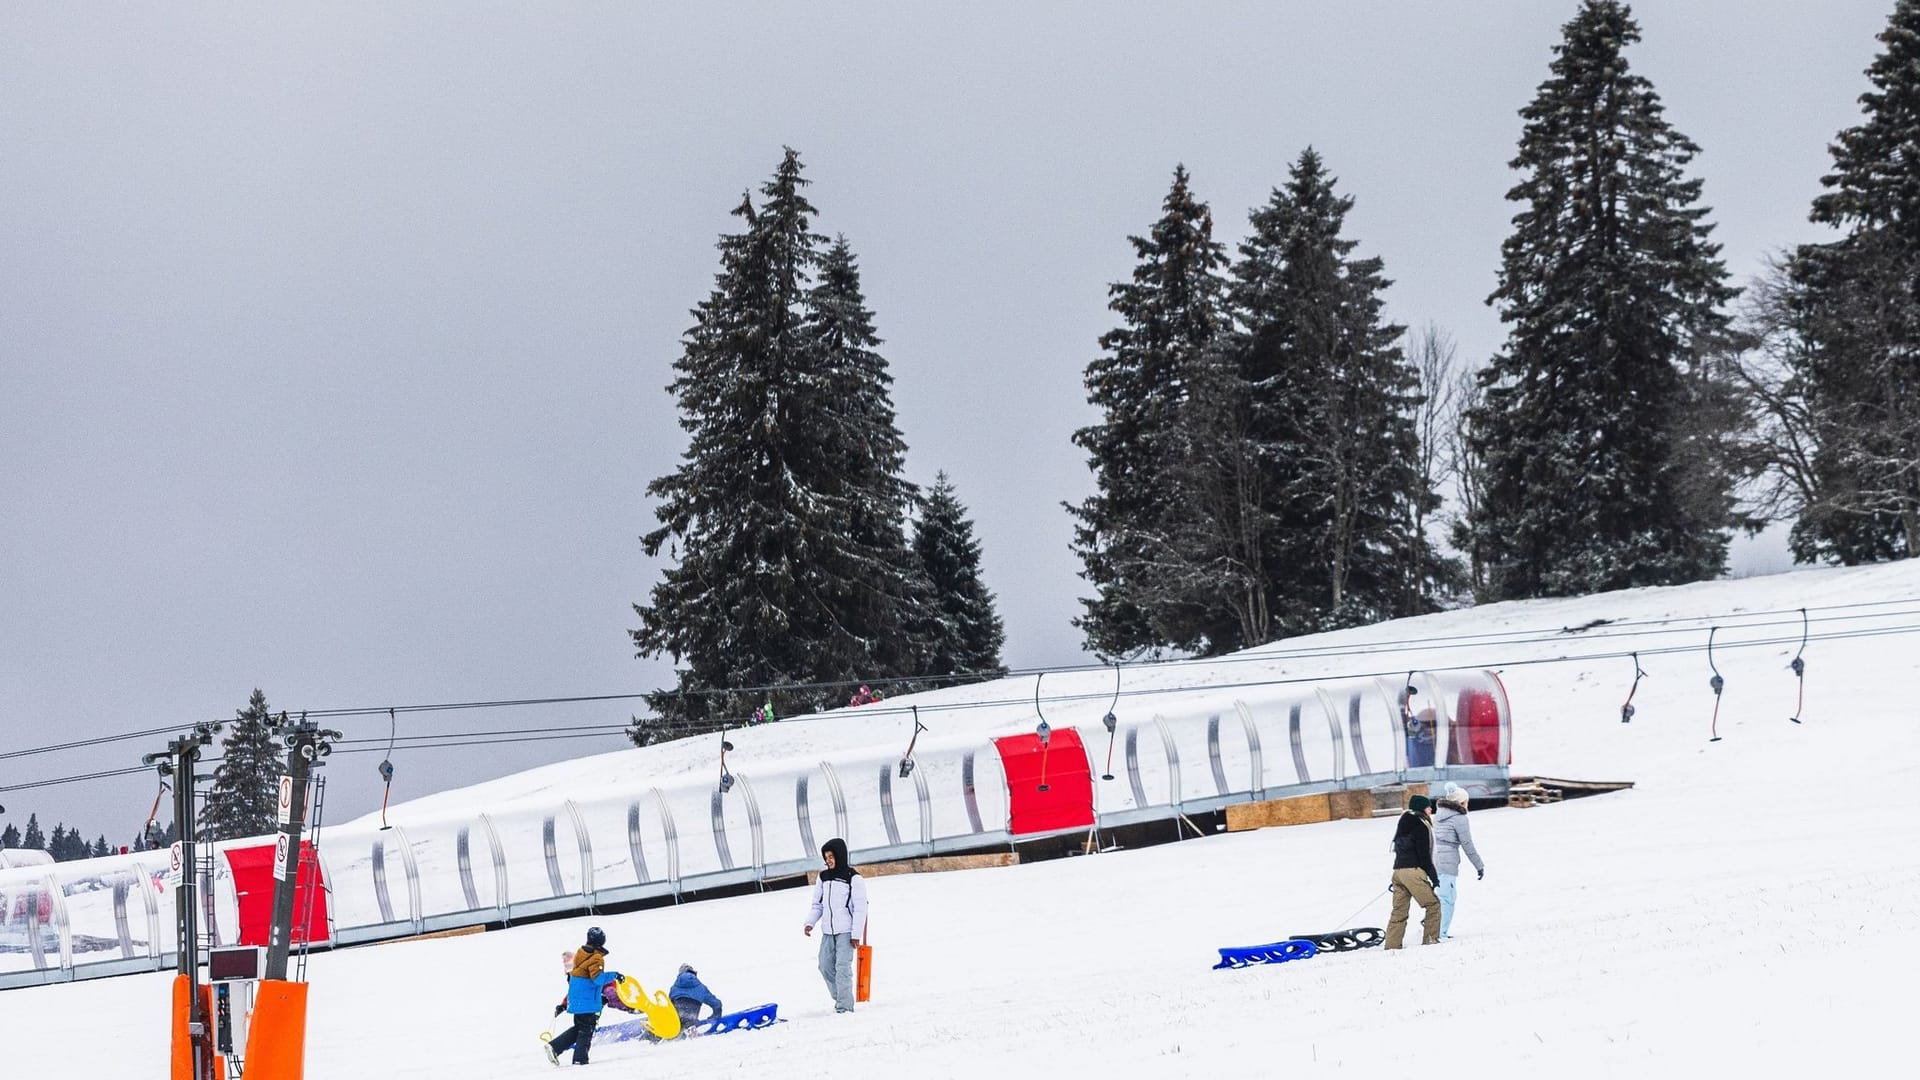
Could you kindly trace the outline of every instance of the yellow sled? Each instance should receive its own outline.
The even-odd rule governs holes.
[[[626,977],[616,984],[617,995],[624,1004],[645,1016],[649,1027],[655,1036],[663,1040],[672,1039],[679,1035],[681,1028],[680,1018],[677,1010],[671,1003],[665,990],[656,990],[650,996],[634,978]]]

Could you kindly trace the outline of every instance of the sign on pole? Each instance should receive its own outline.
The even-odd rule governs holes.
[[[169,865],[166,879],[170,887],[178,888],[182,881],[183,859],[183,844],[179,841],[175,841],[169,847]]]
[[[289,775],[282,774],[279,778],[277,805],[277,824],[284,827],[290,823],[293,798],[293,778]]]
[[[273,875],[276,880],[283,881],[288,880],[289,851],[289,836],[283,832],[277,837]]]

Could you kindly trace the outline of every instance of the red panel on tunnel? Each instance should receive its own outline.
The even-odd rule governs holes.
[[[266,946],[269,942],[275,883],[273,874],[276,844],[268,843],[256,846],[227,848],[224,852],[231,870],[238,908],[239,944]],[[310,841],[302,840],[298,869],[298,884],[294,904],[295,926],[291,935],[291,942],[325,943],[328,939],[327,895],[322,882],[321,868]]]
[[[1079,734],[1072,729],[1053,730],[1045,746],[1037,734],[1024,734],[993,739],[1002,762],[1009,793],[1009,829],[1016,836],[1089,826],[1094,823],[1092,770]]]

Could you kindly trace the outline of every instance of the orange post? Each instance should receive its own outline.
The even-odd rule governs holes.
[[[308,983],[263,979],[258,985],[248,1036],[245,1058],[245,1070],[248,1080],[303,1080]]]
[[[870,998],[872,967],[872,946],[863,943],[856,946],[856,1002],[867,1002]]]
[[[171,1051],[170,1060],[170,1080],[196,1080],[193,1071],[193,1048],[189,1025],[191,1020],[191,981],[185,973],[176,974],[172,991]]]

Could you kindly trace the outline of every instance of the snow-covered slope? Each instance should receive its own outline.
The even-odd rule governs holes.
[[[1920,657],[1920,561],[1465,610],[1276,645],[1230,662],[1126,672],[1129,686],[1200,684],[1471,665],[1499,667],[1515,708],[1515,773],[1636,781],[1634,790],[1549,807],[1474,813],[1488,878],[1463,881],[1454,939],[1439,946],[1327,956],[1265,969],[1213,972],[1214,948],[1385,921],[1391,821],[1350,821],[1249,833],[1005,869],[872,880],[875,999],[852,1016],[834,1016],[800,927],[807,897],[788,891],[459,938],[368,947],[312,958],[309,1076],[508,1078],[549,1075],[535,1040],[562,988],[553,957],[594,921],[608,930],[614,965],[656,986],[689,961],[731,1008],[777,1000],[790,1024],[667,1046],[620,1043],[596,1051],[594,1070],[622,1075],[1042,1076],[1152,1077],[1463,1070],[1481,1076],[1527,1067],[1573,1076],[1830,1072],[1902,1060],[1908,980],[1920,955],[1920,840],[1914,830],[1920,735],[1911,707]],[[168,979],[140,976],[0,993],[9,1076],[162,1076]],[[612,784],[627,770],[712,767],[711,745],[607,754],[420,800],[449,809],[540,796],[569,774]],[[770,758],[897,740],[899,717],[858,713],[738,732],[739,753]],[[958,738],[1025,725],[1017,711],[985,708],[945,713],[941,734]],[[1803,725],[1790,724],[1802,606],[1812,625]],[[920,696],[915,702],[1013,700],[1031,691],[1032,680]],[[1701,647],[1716,624],[1714,663],[1726,679],[1717,743],[1708,743],[1711,671]],[[1046,691],[1110,692],[1111,673],[1050,674]],[[1630,650],[1647,670],[1631,725],[1618,718],[1633,672]]]

